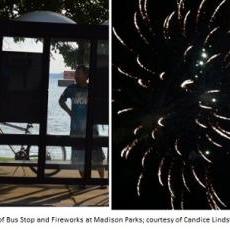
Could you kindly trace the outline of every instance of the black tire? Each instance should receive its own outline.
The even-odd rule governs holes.
[[[47,154],[47,160],[49,160],[49,155],[51,161],[56,159],[58,161],[65,161],[66,159],[66,151],[65,147],[61,146],[56,147],[58,146],[52,147],[54,146],[49,146],[46,154]],[[58,168],[56,169],[45,169],[45,176],[49,176],[48,177],[55,175],[61,170]],[[37,174],[38,170],[38,168],[36,167],[30,167],[32,171],[36,174]],[[54,147],[57,151],[57,147],[58,148],[60,152],[59,151],[58,155],[53,152],[52,150]],[[30,155],[30,158],[34,158],[37,157],[38,159],[38,156],[32,155]]]

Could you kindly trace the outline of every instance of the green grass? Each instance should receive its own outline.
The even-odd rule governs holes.
[[[0,161],[5,161],[14,160],[14,158],[10,157],[0,157]]]

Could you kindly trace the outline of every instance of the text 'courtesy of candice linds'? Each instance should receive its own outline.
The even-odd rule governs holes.
[[[0,219],[0,225],[3,224],[41,224],[85,224],[89,223],[89,224],[93,223],[102,224],[112,224],[110,223],[117,224],[181,224],[201,224],[199,223],[210,224],[219,223],[226,224],[230,224],[230,217],[204,217],[206,216],[198,217],[190,217],[186,216],[180,217],[127,217],[100,217],[96,216],[90,217],[58,217],[54,216],[46,217],[16,217],[2,216]]]

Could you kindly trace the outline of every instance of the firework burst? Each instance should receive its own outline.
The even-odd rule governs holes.
[[[215,1],[207,0],[198,1],[180,0],[175,1],[175,6],[173,10],[167,13],[163,6],[158,10],[163,12],[156,21],[154,8],[160,0],[138,0],[130,26],[131,30],[135,32],[136,38],[131,41],[130,36],[119,31],[119,26],[113,28],[113,35],[120,44],[121,48],[126,52],[129,58],[125,61],[114,63],[114,67],[121,78],[126,79],[126,84],[119,84],[114,87],[113,99],[116,115],[121,127],[125,127],[127,135],[124,139],[125,143],[120,156],[128,160],[133,156],[140,159],[140,175],[137,181],[137,193],[139,197],[145,194],[142,185],[146,172],[154,171],[153,166],[157,162],[157,173],[160,185],[164,187],[168,192],[172,208],[186,208],[185,194],[192,194],[197,185],[206,195],[206,201],[210,208],[214,209],[227,208],[229,201],[222,197],[216,189],[219,185],[216,181],[216,175],[221,162],[229,159],[230,135],[230,114],[229,97],[230,83],[229,77],[230,71],[230,20],[227,20],[230,7],[230,0],[219,0]],[[115,132],[121,132],[118,127],[114,127]]]

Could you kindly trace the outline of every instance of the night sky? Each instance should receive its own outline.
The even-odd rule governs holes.
[[[207,209],[228,208],[230,203],[228,183],[229,167],[230,130],[229,83],[229,62],[230,38],[228,32],[230,23],[227,16],[230,8],[229,2],[223,7],[220,0],[214,1],[208,0],[200,7],[201,1],[185,1],[180,10],[172,13],[177,7],[177,0],[149,0],[147,7],[149,18],[142,20],[137,0],[125,0],[123,1],[113,1],[112,12],[113,27],[120,38],[133,51],[129,52],[113,35],[113,81],[113,127],[112,186],[112,209],[171,209],[172,205],[176,209]],[[166,181],[166,185],[162,187],[159,181],[159,164],[165,160],[161,179]],[[128,156],[126,160],[120,156],[123,149],[130,143],[134,143],[130,151],[124,151]],[[134,11],[137,11],[136,19],[144,39],[140,35],[135,27]],[[185,188],[186,183],[182,179],[182,169],[186,176],[190,188]],[[141,131],[137,130],[137,134],[133,135],[134,127],[141,127]],[[127,113],[120,112],[127,108],[135,108]],[[134,138],[141,140],[137,145]],[[145,10],[143,4],[141,10]],[[168,29],[163,30],[164,25]],[[143,156],[144,151],[148,154]]]

